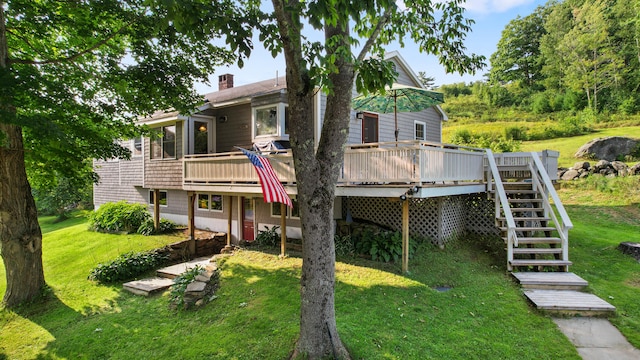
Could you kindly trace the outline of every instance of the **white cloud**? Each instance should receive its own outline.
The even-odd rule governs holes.
[[[462,6],[471,12],[475,12],[487,14],[490,13],[501,13],[509,10],[516,7],[534,2],[534,0],[467,0]]]

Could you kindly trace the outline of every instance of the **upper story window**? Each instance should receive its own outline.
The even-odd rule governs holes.
[[[160,128],[162,136],[155,139],[151,142],[151,150],[150,155],[151,159],[176,159],[176,125],[171,125],[169,126],[164,126]]]
[[[414,136],[415,140],[419,140],[424,141],[426,140],[426,123],[421,121],[414,121]]]
[[[142,137],[137,137],[133,139],[132,140],[132,146],[131,150],[132,154],[132,157],[137,157],[142,156],[143,152],[142,151],[143,148]]]
[[[253,138],[263,138],[280,139],[288,137],[289,116],[288,111],[288,107],[284,104],[281,103],[272,105],[254,108],[253,113]]]

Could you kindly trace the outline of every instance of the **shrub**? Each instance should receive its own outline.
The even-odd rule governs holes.
[[[170,303],[174,306],[178,308],[185,306],[184,298],[187,286],[191,283],[194,282],[196,277],[201,274],[206,270],[201,265],[197,265],[194,267],[188,269],[180,275],[174,278],[174,284],[172,285],[169,297]]]
[[[355,241],[355,250],[358,254],[369,255],[372,260],[384,262],[399,261],[402,256],[402,234],[397,231],[382,231],[376,234],[374,234],[370,229],[365,229],[358,241]],[[409,257],[412,257],[419,244],[419,241],[409,241]]]
[[[137,203],[129,203],[125,201],[106,203],[102,205],[89,216],[89,226],[91,230],[102,232],[119,232],[132,233],[137,231],[138,229],[146,220],[152,218],[145,205]]]
[[[551,112],[552,110],[549,100],[546,95],[545,93],[538,93],[533,96],[531,108],[532,112],[536,114],[539,114]]]
[[[275,247],[279,244],[280,240],[280,236],[277,232],[277,229],[279,229],[279,226],[274,226],[270,228],[265,225],[265,230],[259,230],[255,240],[255,244],[262,246]]]
[[[508,140],[517,140],[522,141],[527,140],[527,128],[519,126],[507,126],[505,129],[505,138]]]
[[[335,247],[335,252],[337,256],[351,256],[355,255],[355,246],[352,237],[349,235],[339,236],[341,235],[335,235],[334,239]]]
[[[175,223],[167,219],[161,218],[159,225],[159,229],[156,231],[154,227],[154,220],[150,217],[145,219],[142,224],[138,227],[137,232],[142,235],[148,236],[150,235],[166,233],[174,230],[177,226]]]
[[[129,252],[121,255],[109,262],[105,263],[101,263],[93,269],[92,269],[88,278],[103,283],[111,283],[129,280],[134,278],[167,263],[169,258],[168,252],[156,249],[144,252]]]

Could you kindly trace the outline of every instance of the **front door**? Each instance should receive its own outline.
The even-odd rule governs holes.
[[[362,124],[362,143],[374,143],[378,142],[378,115],[369,113],[364,113]]]
[[[254,227],[254,221],[255,217],[254,204],[253,199],[249,198],[243,198],[243,204],[242,211],[243,217],[242,221],[243,227],[243,240],[250,241],[255,240]]]
[[[205,154],[209,153],[210,125],[209,121],[199,121],[194,121],[193,134],[193,154]]]

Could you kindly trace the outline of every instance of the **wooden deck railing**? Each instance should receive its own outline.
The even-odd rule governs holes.
[[[343,185],[368,183],[385,184],[398,182],[418,184],[440,182],[483,181],[484,177],[484,150],[459,146],[415,141],[402,141],[404,142],[378,143],[346,146],[344,162],[338,183]],[[255,171],[245,155],[240,152],[199,155],[190,155],[185,157],[183,168],[184,184],[244,183],[258,181]],[[295,183],[292,153],[288,150],[266,155],[269,159],[281,182]]]

